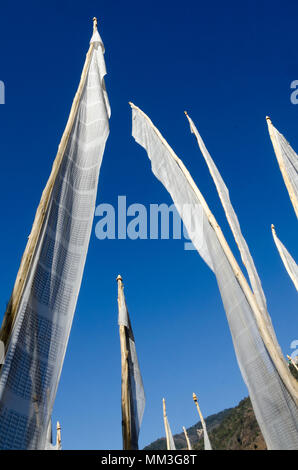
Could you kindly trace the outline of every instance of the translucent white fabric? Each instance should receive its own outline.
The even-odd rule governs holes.
[[[295,261],[281,241],[279,239],[276,234],[274,227],[272,227],[272,231],[274,240],[277,248],[282,260],[285,267],[287,271],[297,290],[298,292],[298,267]]]
[[[213,270],[213,265],[202,229],[204,216],[202,209],[198,202],[197,198],[190,186],[185,184],[185,178],[182,172],[176,171],[177,165],[173,159],[168,157],[168,151],[166,147],[160,144],[160,141],[156,134],[152,133],[152,138],[148,139],[147,133],[149,128],[147,124],[144,120],[140,121],[140,115],[138,111],[134,109],[132,110],[133,120],[133,135],[138,143],[146,147],[152,166],[152,170],[156,177],[163,183],[165,187],[170,193],[180,216],[191,239],[193,244],[209,267]],[[159,158],[154,158],[158,151],[161,154]],[[161,162],[166,161],[166,166]]]
[[[204,450],[212,450],[211,444],[209,438],[207,431],[206,425],[204,421],[202,423],[204,439]]]
[[[53,444],[52,433],[52,420],[50,420],[48,427],[47,435],[46,440],[45,446],[45,450],[62,450],[62,449],[61,442],[60,444],[57,440],[56,444]]]
[[[256,417],[267,445],[267,449],[298,449],[298,411],[295,403],[283,383],[265,347],[256,324],[251,307],[235,275],[216,234],[207,217],[204,209],[200,216],[200,223],[199,230],[203,237],[204,255],[210,261],[218,284],[230,329],[236,355],[241,372],[248,389]],[[147,116],[138,109],[133,108],[133,123],[132,134],[138,144],[144,147],[151,162],[153,172],[169,192],[175,204],[188,203],[193,204],[195,200],[198,207],[202,205],[177,162],[179,159],[169,147]],[[192,217],[196,217],[195,210]]]
[[[94,35],[91,41],[93,45],[91,60],[67,145],[50,198],[45,217],[17,313],[0,379],[0,449],[45,449],[48,427],[63,363],[84,268],[93,221],[99,173],[106,141],[109,133],[109,122],[110,110],[103,79],[106,72],[103,57],[103,47],[99,36]]]
[[[167,416],[164,417],[164,422],[166,434],[167,438],[168,436],[167,443],[167,450],[176,450],[176,449],[173,437],[169,423]]]
[[[188,120],[189,120],[191,132],[195,134],[199,146],[215,184],[224,209],[228,221],[240,252],[243,263],[247,270],[252,289],[259,307],[262,313],[275,344],[278,348],[280,356],[282,355],[272,324],[271,319],[268,313],[267,308],[265,295],[262,288],[261,282],[259,277],[251,254],[245,239],[242,234],[238,219],[231,202],[228,189],[225,184],[198,131],[191,118],[187,116]]]
[[[298,156],[282,134],[275,128],[270,120],[268,123],[269,129],[270,134],[276,155],[287,189],[295,211],[298,218]]]
[[[130,398],[131,421],[130,425],[131,433],[131,447],[134,451],[138,449],[138,439],[143,417],[145,405],[145,396],[143,383],[136,351],[135,341],[124,296],[123,289],[121,289],[120,305],[118,319],[118,324],[126,327],[125,329],[128,353],[128,366]]]

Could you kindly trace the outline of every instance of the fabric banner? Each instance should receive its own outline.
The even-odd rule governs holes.
[[[272,324],[271,319],[268,313],[267,308],[265,295],[262,288],[261,282],[259,277],[251,254],[245,239],[242,234],[238,219],[231,202],[228,189],[202,139],[198,131],[191,118],[187,115],[190,125],[191,132],[194,133],[203,156],[206,162],[217,189],[220,198],[229,224],[240,252],[243,263],[246,267],[250,282],[259,307],[263,315],[275,344],[279,347]],[[281,350],[280,353],[282,355]]]
[[[286,186],[292,203],[297,217],[298,217],[298,156],[282,134],[274,127],[269,118],[267,118],[268,127],[270,135],[278,163]]]
[[[103,45],[97,30],[91,40],[91,60],[72,127],[57,176],[55,180],[36,247],[33,256],[10,338],[5,361],[1,371],[0,382],[0,449],[45,449],[47,432],[61,372],[83,273],[91,231],[95,206],[99,172],[109,128],[110,109],[104,83],[105,67],[103,55]]]
[[[204,450],[212,450],[211,444],[209,438],[207,431],[206,425],[204,421],[202,423],[204,439]]]
[[[285,267],[287,271],[297,290],[298,292],[298,267],[295,261],[281,241],[279,239],[276,234],[274,226],[272,226],[272,231],[274,240],[277,248],[282,260]]]
[[[167,420],[167,416],[164,417],[164,422],[167,439],[167,450],[176,450],[176,449],[173,437],[168,419]]]
[[[182,163],[169,146],[147,116],[138,108],[132,105],[133,137],[146,150],[151,163],[153,173],[168,190],[174,202],[180,205],[185,203],[192,204],[196,199],[197,211],[192,212],[192,218],[196,218],[199,213],[199,221],[194,221],[194,225],[200,221],[199,230],[204,239],[198,250],[202,257],[211,261],[221,295],[232,337],[235,351],[241,373],[248,389],[256,417],[267,445],[267,449],[298,449],[298,410],[295,402],[285,386],[264,344],[256,323],[252,308],[236,276],[220,242],[217,234],[208,219],[205,202],[200,201],[182,170]],[[204,204],[203,217],[201,209]]]
[[[144,388],[137,356],[134,336],[133,333],[127,308],[122,285],[120,290],[119,307],[118,324],[126,327],[125,328],[126,342],[128,354],[127,361],[128,359],[128,377],[129,389],[130,411],[130,421],[131,448],[137,450],[138,448],[138,439],[143,417],[145,405],[145,397]]]

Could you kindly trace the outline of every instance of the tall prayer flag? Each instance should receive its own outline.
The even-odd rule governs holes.
[[[94,29],[78,89],[73,102],[69,117],[48,182],[43,192],[26,248],[21,263],[13,291],[3,322],[0,338],[6,345],[6,358],[1,370],[0,381],[0,449],[45,449],[47,432],[62,368],[83,273],[93,221],[99,172],[109,128],[110,109],[104,79],[106,72],[104,58],[104,46],[97,30],[97,22],[94,18]]]
[[[298,390],[297,383],[290,373],[284,360],[280,355],[267,324],[254,296],[217,223],[206,202],[183,163],[177,156],[145,113],[132,104],[133,136],[138,144],[144,147],[151,162],[153,172],[169,192],[183,221],[195,247],[215,274],[225,309],[239,366],[244,380],[248,388],[253,407],[268,448],[273,449],[298,449]],[[191,208],[188,212],[183,211],[184,204]]]
[[[122,417],[123,450],[138,450],[138,439],[145,406],[145,394],[136,351],[135,341],[126,304],[122,279],[120,275],[117,277],[118,285],[118,305],[119,313],[118,318],[121,352],[121,395]]]

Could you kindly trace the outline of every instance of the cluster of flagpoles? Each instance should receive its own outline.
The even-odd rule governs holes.
[[[202,430],[197,429],[199,440],[203,432],[204,440],[204,450],[212,450],[211,444],[209,438],[205,421],[202,414],[199,406],[197,397],[195,393],[193,393],[193,399],[197,409],[200,419],[202,427]],[[165,405],[165,401],[163,398],[164,421],[166,434],[167,450],[174,450],[176,449],[170,427],[167,418]],[[186,429],[183,425],[183,430],[185,437],[188,450],[192,450],[192,446]]]
[[[79,85],[53,166],[50,177],[42,195],[1,329],[0,340],[4,343],[6,356],[0,371],[0,449],[61,449],[61,430],[58,422],[56,444],[52,444],[51,416],[69,337],[87,253],[93,218],[100,167],[109,130],[110,107],[104,81],[105,74],[104,47],[93,18],[93,33]],[[255,266],[230,199],[228,190],[198,131],[189,115],[185,113],[214,182],[249,278],[248,282],[207,203],[186,167],[145,113],[132,103],[133,137],[147,152],[154,174],[168,190],[198,252],[215,275],[225,309],[240,370],[247,386],[254,410],[268,449],[298,449],[298,385],[290,372],[277,340],[267,308],[265,295]],[[136,346],[124,294],[123,280],[120,274],[117,278],[118,288],[118,316],[121,356],[121,400],[123,449],[136,451],[145,405],[145,393],[136,351]],[[281,171],[295,211],[298,217],[298,156],[267,117],[269,132]],[[298,290],[298,269],[295,261],[277,237],[273,226],[273,237],[284,264],[294,284]],[[163,401],[163,415],[168,449],[175,450],[175,445]],[[206,450],[212,450],[207,430],[195,393],[193,399],[200,417]],[[192,446],[184,427],[188,450]],[[183,205],[191,206],[191,211],[185,211]]]

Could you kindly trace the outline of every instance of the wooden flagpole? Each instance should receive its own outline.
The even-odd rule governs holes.
[[[298,219],[298,201],[294,192],[292,184],[288,176],[284,163],[281,150],[280,145],[276,136],[274,127],[272,124],[270,117],[266,116],[266,119],[270,136],[275,153],[281,172],[293,206]]]
[[[15,320],[18,309],[24,289],[34,255],[39,237],[47,211],[54,184],[60,168],[65,150],[68,143],[71,132],[78,108],[83,89],[85,83],[91,60],[93,48],[93,43],[91,43],[88,51],[77,91],[73,101],[66,127],[59,145],[57,154],[55,158],[50,176],[43,192],[38,206],[33,224],[24,253],[22,257],[21,262],[11,297],[6,310],[3,321],[0,333],[0,339],[5,345],[5,349],[7,350],[9,339]],[[93,18],[93,29],[95,30],[97,22]]]
[[[183,425],[183,429],[185,436],[187,444],[187,446],[188,450],[192,450],[191,447],[190,441],[185,427]]]
[[[146,114],[141,109],[129,102],[131,108],[138,110],[149,123],[152,128],[174,159],[190,185],[197,197],[207,217],[209,222],[216,234],[219,242],[242,289],[254,315],[260,334],[268,352],[272,359],[284,384],[298,407],[298,383],[289,371],[285,361],[283,357],[274,344],[262,313],[259,308],[254,295],[233,254],[214,216],[208,206],[204,198],[184,164],[175,153]]]
[[[298,286],[297,279],[293,276],[291,271],[290,271],[288,263],[282,251],[280,250],[276,233],[275,228],[275,227],[272,223],[271,228],[275,244],[282,260],[285,267],[287,271],[297,290],[298,292]]]
[[[60,421],[57,421],[57,425],[56,427],[57,431],[56,438],[56,445],[58,449],[61,449],[61,426],[59,422]]]
[[[197,397],[195,393],[193,393],[193,399],[195,404],[197,408],[198,414],[199,414],[202,425],[202,427],[205,423],[204,419],[199,406]]]
[[[170,441],[167,422],[166,407],[165,400],[163,397],[163,413],[164,423],[166,435],[167,450],[170,450]]]
[[[122,425],[123,447],[124,450],[131,450],[131,418],[130,395],[129,372],[128,357],[129,353],[128,350],[127,341],[126,326],[122,325],[119,325],[120,344],[121,354],[121,397],[122,419]],[[123,283],[122,278],[119,274],[117,278],[118,288],[118,305],[119,313],[124,301],[123,288]]]

